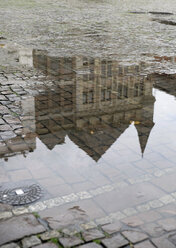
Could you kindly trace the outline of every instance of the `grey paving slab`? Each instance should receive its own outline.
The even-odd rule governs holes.
[[[148,223],[143,225],[142,224],[141,229],[150,236],[153,237],[157,237],[162,236],[165,232],[162,226],[156,223]]]
[[[148,236],[146,234],[139,231],[138,231],[128,230],[130,231],[125,231],[121,233],[130,241],[130,242],[135,243],[142,241],[148,238]]]
[[[120,234],[118,234],[114,236],[113,237],[104,239],[102,240],[102,244],[106,246],[104,247],[111,248],[119,248],[128,244],[128,241]]]
[[[145,241],[135,245],[134,248],[155,248],[155,247],[151,242],[147,240],[148,241]]]
[[[167,237],[163,236],[165,237],[161,237],[152,239],[152,241],[156,247],[163,248],[175,248],[175,244],[174,244],[167,239]]]
[[[93,240],[100,239],[106,236],[100,231],[96,229],[91,229],[87,231],[82,233],[82,235],[85,241],[88,242]]]
[[[171,231],[176,230],[176,219],[174,218],[166,218],[168,219],[163,219],[159,221],[158,220],[158,224],[160,224],[163,228],[163,229],[167,231]]]
[[[0,246],[0,248],[19,248],[21,247],[17,244],[13,242],[5,245]]]
[[[51,242],[47,242],[49,243],[46,243],[39,245],[33,247],[37,248],[57,248],[59,247],[55,244]]]
[[[35,234],[40,233],[45,231],[45,227],[40,224],[35,217],[31,214],[19,216],[17,217],[13,217],[7,220],[0,222],[0,245],[13,241],[20,239],[26,236],[29,236]]]
[[[102,226],[103,231],[104,231],[109,234],[112,234],[117,232],[120,231],[121,227],[121,224],[118,222],[114,223],[113,223],[105,225]]]
[[[61,237],[61,234],[56,230],[51,230],[53,231],[49,231],[44,233],[40,235],[40,238],[44,241],[46,241],[52,238],[57,238]]]
[[[22,242],[23,248],[27,248],[37,245],[41,244],[41,240],[36,236],[30,236],[32,237],[27,237],[22,240]]]
[[[79,246],[79,248],[101,248],[102,246],[93,242]]]
[[[67,237],[59,238],[59,242],[65,247],[70,247],[82,244],[84,243],[83,240],[82,241],[79,237],[73,236],[71,237]]]

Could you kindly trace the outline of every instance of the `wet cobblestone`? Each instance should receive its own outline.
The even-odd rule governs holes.
[[[40,227],[40,230],[35,228],[35,235],[30,236],[34,232],[34,228],[29,226],[28,219],[30,219],[32,215],[21,215],[14,219],[10,217],[10,219],[4,219],[2,223],[4,230],[7,225],[13,222],[11,229],[15,224],[17,229],[13,235],[14,239],[12,236],[6,237],[4,241],[1,238],[1,248],[20,248],[33,247],[35,244],[35,247],[54,247],[55,245],[59,245],[62,247],[72,247],[74,246],[95,248],[102,247],[126,247],[131,246],[139,248],[149,247],[153,248],[154,247],[160,248],[161,247],[175,247],[175,240],[176,226],[169,230],[165,230],[165,234],[158,229],[162,230],[162,225],[152,227],[152,224],[148,224],[148,230],[146,225],[145,227],[139,225],[137,229],[133,227],[128,227],[122,223],[116,222],[112,224],[100,225],[86,231],[83,226],[79,229],[82,231],[78,231],[79,222],[76,223],[77,227],[73,228],[70,233],[64,231],[66,227],[69,228],[71,223],[67,222],[64,228],[60,228],[60,230],[51,230],[44,232],[45,227]],[[37,223],[39,219],[42,224],[41,218],[39,215],[37,217],[33,217],[31,224]],[[17,227],[22,224],[23,228],[23,232]],[[145,229],[145,233],[141,231]],[[10,231],[9,226],[7,231]],[[21,221],[24,221],[23,225]],[[153,227],[156,230],[152,230]],[[61,224],[64,226],[64,223]],[[16,233],[21,232],[18,234]]]

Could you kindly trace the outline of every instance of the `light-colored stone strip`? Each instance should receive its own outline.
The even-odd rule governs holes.
[[[73,193],[68,195],[62,196],[39,202],[38,202],[27,207],[23,207],[15,208],[13,210],[13,214],[18,215],[29,212],[36,212],[51,208],[60,206],[68,203],[75,202],[80,200],[89,199],[101,194],[103,194],[107,192],[110,192],[114,190],[119,191],[122,189],[131,185],[149,181],[153,179],[152,175],[145,175],[141,177],[136,179],[127,179],[128,183],[123,181],[111,184],[108,184],[89,191],[82,191],[77,193]],[[150,202],[148,206],[144,206],[144,205],[139,206],[134,210],[128,208],[123,211],[126,216],[130,216],[133,212],[135,215],[135,211],[145,211],[151,208],[155,208],[160,207],[167,202],[171,203],[176,197],[176,193],[174,192],[173,194],[167,195],[161,199],[160,200],[156,199],[156,200]],[[167,173],[171,173],[173,171],[172,168],[167,168],[162,171],[162,173],[159,173],[155,171],[155,175],[158,177],[162,176]]]
[[[153,209],[159,208],[163,206],[165,206],[171,203],[176,202],[176,192],[173,193],[169,194],[168,194],[160,198],[155,200],[149,201],[144,204],[139,205],[134,208],[127,208],[122,211],[120,211],[113,213],[109,214],[109,215],[102,218],[96,219],[95,222],[92,221],[92,226],[94,222],[96,224],[99,225],[103,225],[108,223],[112,223],[116,221],[122,220],[127,217],[136,215],[139,213],[146,212]],[[89,224],[88,224],[84,226],[88,228],[89,226]]]
[[[12,212],[8,211],[4,211],[6,212],[0,212],[0,220],[5,219],[12,217]]]
[[[174,192],[170,194],[167,194],[157,199],[152,200],[134,207],[135,208],[127,208],[122,211],[118,211],[110,214],[104,217],[93,220],[87,223],[81,224],[81,228],[86,229],[90,229],[95,227],[98,225],[103,225],[108,223],[112,223],[116,221],[122,220],[130,216],[134,216],[140,213],[159,208],[163,206],[166,206],[171,203],[176,203],[176,192]],[[47,208],[45,204],[49,204],[50,199],[46,201],[42,202],[41,202],[31,206],[27,208],[23,207],[17,208],[13,210],[13,214],[17,215],[22,214],[28,212],[34,212],[41,211]],[[58,198],[52,199],[51,198],[52,202],[49,206],[53,206],[54,203],[58,206],[59,203],[62,204],[62,198],[60,197],[61,202],[60,203]],[[8,218],[11,217],[11,213],[10,215],[8,214],[3,216],[2,217],[0,213],[0,219],[4,218]],[[70,195],[69,195],[67,199],[74,199],[72,194]]]

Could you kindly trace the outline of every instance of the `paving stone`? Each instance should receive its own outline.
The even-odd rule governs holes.
[[[91,243],[90,243],[83,245],[79,246],[79,248],[102,248],[102,246],[93,242]]]
[[[145,241],[135,245],[134,248],[155,248],[155,247],[151,242],[147,240],[148,241]]]
[[[82,235],[84,239],[86,242],[91,241],[97,239],[99,239],[105,237],[105,235],[100,231],[96,229],[90,229],[90,230],[83,232]]]
[[[160,238],[156,238],[152,239],[152,241],[156,247],[161,248],[175,248],[175,245],[169,241],[166,237],[158,237]]]
[[[176,214],[176,210],[175,203],[171,203],[173,204],[170,204],[166,206],[162,207],[159,209],[156,210],[164,217],[162,218],[167,218],[174,217]]]
[[[36,236],[32,236],[30,237],[24,238],[22,241],[23,248],[27,248],[37,245],[41,244],[41,243],[40,239]]]
[[[119,248],[128,244],[128,242],[121,234],[117,234],[117,235],[110,238],[107,238],[102,240],[102,244],[108,248]]]
[[[12,217],[12,213],[10,212],[0,212],[0,221],[2,219],[6,219]]]
[[[19,215],[23,214],[28,213],[28,209],[24,207],[20,207],[18,208],[14,208],[12,211],[14,215]]]
[[[130,217],[123,219],[122,222],[129,226],[134,227],[142,225],[144,222],[137,216],[130,216]]]
[[[90,222],[83,224],[81,224],[81,227],[85,230],[93,229],[93,228],[97,227],[97,225],[94,221],[90,221]]]
[[[0,125],[5,124],[5,121],[2,119],[0,119]]]
[[[168,219],[164,219],[157,222],[162,226],[164,230],[169,231],[171,231],[176,230],[176,219],[174,218],[166,218]]]
[[[166,204],[166,205],[170,203],[175,202],[175,198],[173,197],[171,196],[173,195],[166,195],[164,196],[159,199],[162,203]]]
[[[61,237],[61,235],[58,231],[54,230],[50,231],[44,233],[40,235],[40,238],[44,241],[48,240],[52,238],[57,238]]]
[[[64,237],[59,239],[60,243],[65,247],[70,247],[78,245],[83,244],[83,240],[82,240],[79,238],[75,236],[71,236],[73,237]]]
[[[114,223],[113,223],[102,226],[103,231],[104,231],[109,234],[112,234],[117,232],[120,231],[121,227],[121,224],[118,222]]]
[[[34,246],[36,248],[57,248],[59,247],[55,244],[50,242],[45,243],[40,245]]]
[[[9,131],[13,130],[12,129],[9,125],[5,124],[7,125],[0,125],[0,132]]]
[[[0,246],[0,248],[20,248],[19,245],[18,245],[15,243],[11,243],[9,244]]]
[[[123,213],[127,216],[131,216],[137,214],[137,211],[133,208],[128,208],[124,210],[123,209]]]
[[[148,212],[141,213],[137,216],[142,220],[147,223],[150,223],[155,221],[161,219],[161,216],[158,212],[154,211],[146,211]]]
[[[123,231],[122,233],[127,239],[133,243],[136,243],[144,240],[148,238],[148,237],[147,235],[143,233],[138,231],[129,230],[127,231]]]
[[[162,236],[165,232],[161,226],[159,224],[155,223],[148,223],[150,224],[146,224],[142,226],[141,225],[142,230],[152,237],[157,237]]]
[[[32,214],[26,214],[17,217],[13,217],[7,220],[0,222],[0,245],[13,241],[24,238],[26,236],[30,236],[34,234],[40,233],[45,231],[44,225],[43,227]]]

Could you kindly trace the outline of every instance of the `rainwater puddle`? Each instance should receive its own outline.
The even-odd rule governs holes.
[[[40,87],[35,87],[35,93],[29,94],[21,98],[19,107],[21,112],[20,119],[21,130],[15,138],[7,134],[7,127],[3,130],[3,122],[0,126],[1,130],[0,168],[1,172],[0,179],[2,191],[7,188],[35,184],[40,186],[44,193],[40,200],[43,204],[41,208],[36,205],[31,210],[38,211],[55,207],[62,209],[78,206],[85,211],[91,219],[96,219],[99,224],[105,216],[109,221],[122,219],[147,211],[153,211],[175,201],[173,194],[176,189],[175,183],[176,169],[175,163],[176,153],[175,139],[176,127],[176,109],[174,76],[168,77],[157,74],[147,75],[145,71],[145,63],[130,65],[122,65],[119,61],[96,58],[78,57],[52,57],[42,51],[32,50],[25,60],[21,58],[21,63],[32,65],[48,77],[48,81],[40,81]],[[11,119],[9,126],[13,129],[13,123]],[[5,115],[6,121],[8,125],[8,119]],[[171,197],[170,203],[167,197]]]

